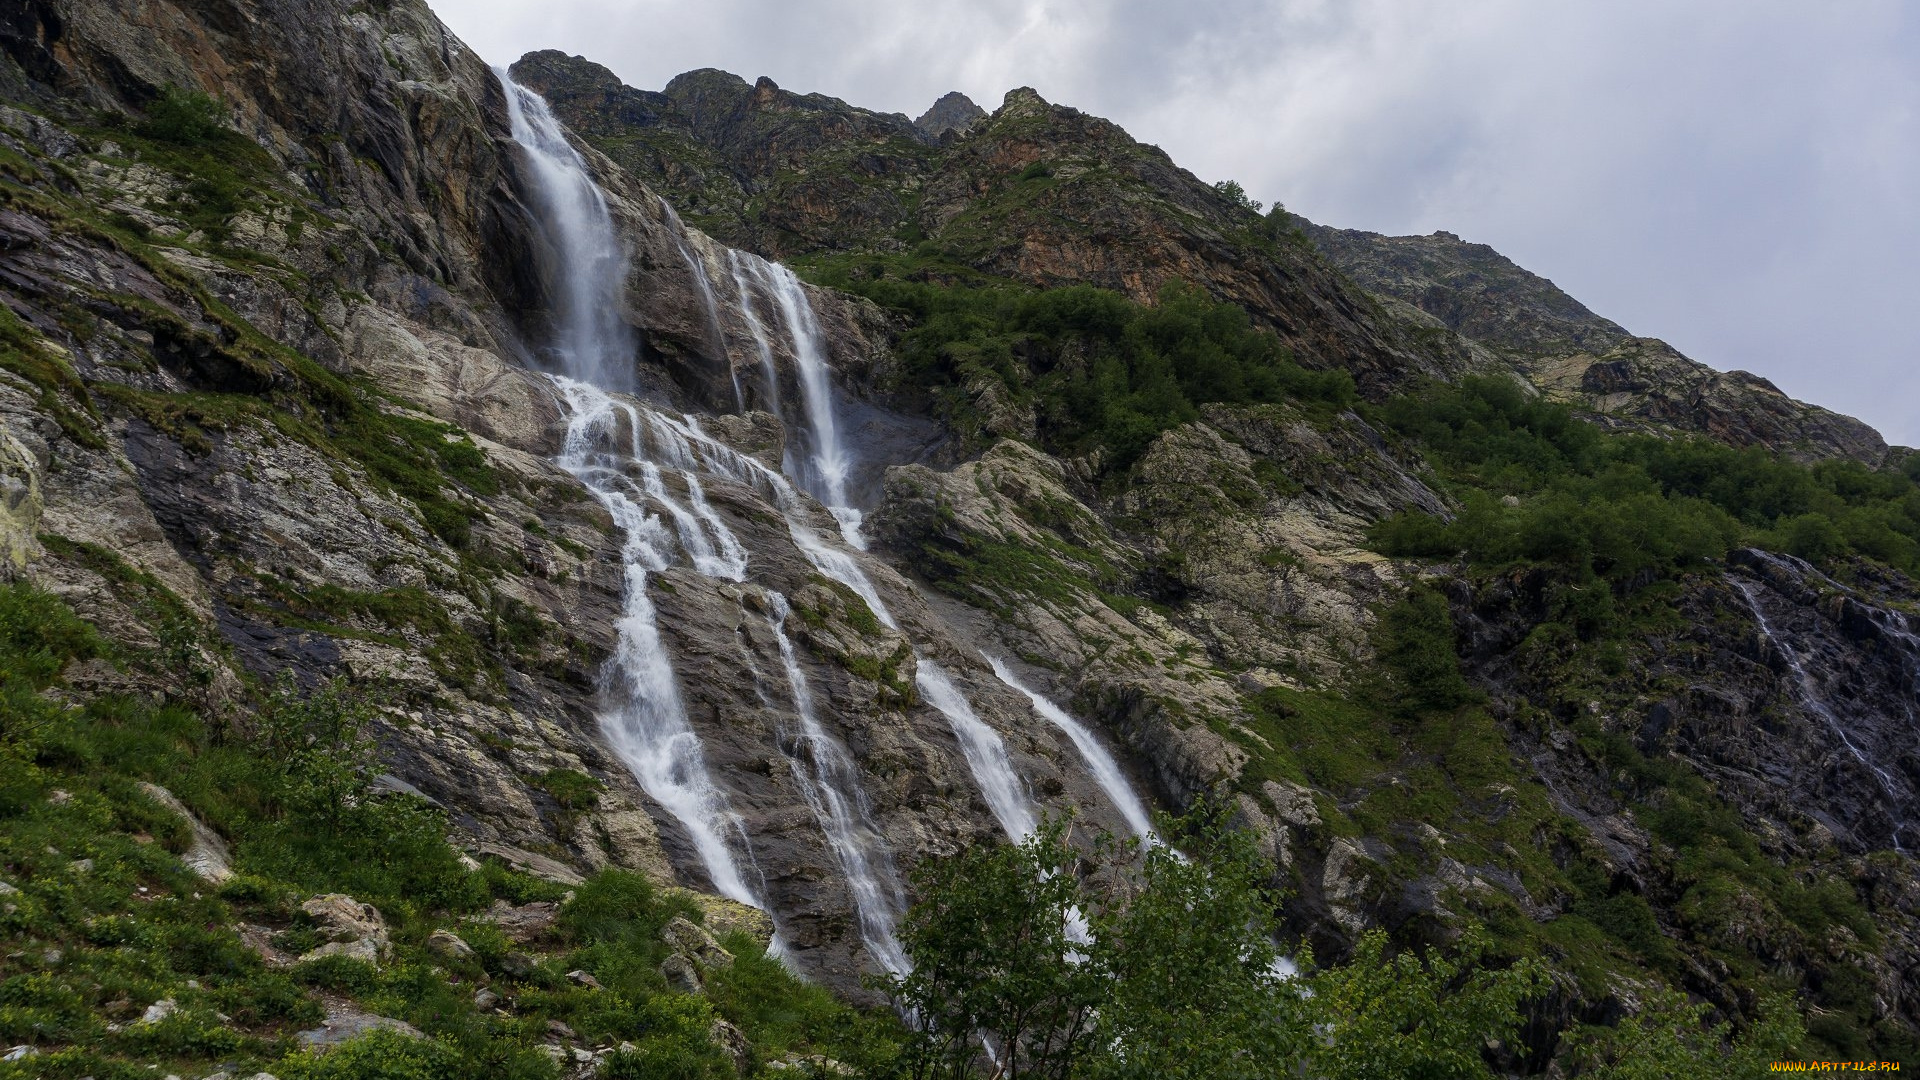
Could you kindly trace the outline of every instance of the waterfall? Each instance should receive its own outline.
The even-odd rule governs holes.
[[[1018,841],[1033,833],[1038,817],[999,734],[981,720],[946,671],[917,652],[916,685],[927,702],[935,707],[949,722],[976,783],[1009,838]],[[785,514],[789,534],[796,547],[817,571],[855,592],[883,625],[898,632],[900,625],[854,556],[827,543],[800,516],[799,494],[785,478],[759,462],[705,436],[689,425],[684,431],[700,440],[707,467],[754,487],[765,489]]]
[[[739,300],[739,310],[753,338],[760,366],[766,385],[768,409],[776,415],[782,414],[780,383],[769,338],[753,304],[747,274],[743,271],[741,254],[737,250],[728,249],[728,265]]]
[[[672,534],[647,503],[673,503],[645,468],[637,485],[628,468],[647,464],[605,448],[616,436],[623,412],[631,425],[635,417],[598,388],[561,376],[556,381],[568,406],[568,429],[559,464],[583,483],[624,533],[625,598],[616,651],[609,666],[608,707],[598,718],[608,743],[647,793],[684,828],[718,893],[746,904],[764,906],[743,875],[725,836],[741,830],[705,765],[700,739],[690,724],[668,656],[661,641],[655,611],[647,589],[648,574],[672,566],[674,540],[688,536],[683,527]]]
[[[705,514],[683,508],[668,492],[660,468],[645,458],[640,414],[631,406],[618,404],[606,391],[629,385],[635,338],[617,314],[627,266],[604,197],[541,98],[519,86],[501,69],[514,139],[528,152],[535,195],[553,252],[548,274],[555,293],[555,343],[564,373],[554,379],[568,410],[568,427],[558,464],[581,481],[624,533],[625,594],[615,653],[606,672],[608,705],[597,718],[608,743],[650,797],[683,827],[718,893],[756,907],[766,906],[747,882],[726,837],[743,832],[708,771],[699,737],[689,722],[648,591],[648,575],[671,566],[675,540],[702,573],[741,579],[745,569],[745,552],[707,507]],[[612,451],[623,418],[631,431],[631,450]],[[649,505],[665,508],[675,523],[672,535]]]
[[[799,427],[801,454],[789,453],[783,465],[801,487],[813,495],[833,514],[847,543],[862,551],[867,547],[860,530],[862,513],[851,506],[846,485],[852,461],[841,441],[832,396],[832,387],[818,320],[800,282],[790,269],[777,263],[745,256],[763,286],[771,293],[784,325],[795,361],[805,421]]]
[[[1156,839],[1148,811],[1129,783],[1115,759],[1087,727],[1050,700],[1019,681],[1003,660],[989,655],[988,659],[995,674],[1004,684],[1028,697],[1036,713],[1066,734],[1078,750],[1095,779],[1116,809],[1120,812],[1137,837],[1150,842]]]
[[[504,69],[495,69],[504,88],[513,139],[525,150],[530,167],[534,200],[549,242],[546,276],[553,293],[555,340],[551,343],[565,374],[597,386],[618,391],[632,386],[631,362],[636,350],[635,336],[619,315],[627,263],[604,196],[541,97],[517,85]]]
[[[846,482],[849,460],[840,443],[829,378],[816,317],[799,281],[788,268],[746,255],[732,259],[744,306],[750,302],[740,264],[743,259],[772,293],[791,339],[805,409],[807,454],[787,454],[783,464],[799,485],[817,497],[833,514],[848,545],[864,551],[860,512],[847,505]],[[1037,815],[999,734],[981,720],[946,671],[917,652],[917,689],[949,722],[977,784],[1008,837],[1018,842],[1032,833],[1037,825]],[[795,547],[824,575],[854,591],[885,626],[898,631],[899,625],[854,556],[830,546],[796,516],[798,505],[789,495],[781,500]],[[764,341],[757,317],[748,323]]]
[[[783,595],[771,591],[773,610],[768,621],[777,641],[801,729],[793,751],[783,746],[803,795],[827,837],[852,893],[864,945],[883,968],[896,975],[906,975],[911,966],[893,928],[906,903],[889,855],[872,822],[870,809],[857,780],[857,768],[845,749],[819,724],[809,685],[784,627],[790,610]]]
[[[781,388],[769,331],[776,319],[794,357],[801,406],[779,471],[710,438],[692,417],[670,415],[614,394],[632,387],[637,338],[619,316],[627,267],[606,199],[542,99],[501,73],[514,138],[526,151],[533,205],[544,231],[543,267],[552,294],[554,383],[567,412],[567,433],[558,463],[584,484],[622,532],[625,598],[600,721],[608,743],[658,806],[684,829],[718,893],[764,908],[753,885],[752,848],[725,794],[708,771],[699,734],[691,724],[648,590],[650,575],[684,563],[710,579],[745,582],[751,555],[709,502],[701,477],[724,478],[759,492],[780,510],[794,546],[815,570],[855,592],[888,628],[901,629],[853,551],[866,548],[848,492],[851,456],[842,441],[821,329],[804,287],[788,268],[730,250],[726,258],[744,325],[752,336],[772,409],[781,413]],[[897,974],[909,967],[893,929],[906,901],[860,784],[856,763],[823,722],[787,628],[787,601],[771,590],[768,629],[779,649],[798,727],[782,733],[781,750],[849,885],[862,939],[878,965]],[[951,674],[916,650],[918,692],[947,719],[980,792],[1003,830],[1016,842],[1034,834],[1039,814],[1000,734],[980,719]],[[1110,756],[1073,718],[1003,675],[1073,740],[1130,825],[1145,836],[1147,815]],[[700,293],[717,350],[726,357],[726,332],[707,265],[670,206],[664,214]],[[826,540],[815,528],[802,489],[831,511],[845,545]],[[738,407],[746,397],[728,356]]]
[[[916,684],[923,696],[948,718],[960,743],[963,755],[989,807],[1011,840],[1020,841],[1032,835],[1038,825],[1033,805],[1011,764],[1005,744],[998,733],[979,719],[964,696],[944,670],[932,661],[922,658],[918,664]]]
[[[1826,700],[1816,681],[1806,669],[1796,650],[1774,631],[1754,590],[1754,585],[1745,579],[1729,575],[1728,580],[1742,595],[1755,618],[1763,637],[1782,653],[1792,676],[1797,699],[1803,707],[1821,719],[1857,762],[1875,775],[1886,798],[1889,817],[1893,822],[1892,841],[1895,851],[1905,853],[1899,837],[1908,826],[1893,813],[1898,800],[1893,777],[1882,767],[1874,763],[1853,739],[1842,721]]]

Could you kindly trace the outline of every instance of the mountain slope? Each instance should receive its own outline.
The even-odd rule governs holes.
[[[1646,424],[1706,434],[1735,446],[1756,445],[1808,461],[1838,455],[1878,466],[1887,460],[1887,446],[1877,432],[1857,420],[1788,398],[1767,380],[1741,371],[1717,372],[1684,356],[1662,341],[1637,337],[1593,313],[1545,279],[1529,273],[1485,245],[1467,243],[1446,232],[1424,237],[1396,237],[1309,225],[1306,231],[1332,264],[1374,293],[1412,306],[1439,323],[1499,353],[1546,394],[1623,425]]]
[[[1140,144],[1110,122],[1046,102],[1030,89],[1014,90],[993,114],[938,144],[901,117],[879,116],[818,95],[794,95],[765,80],[754,85],[711,70],[680,75],[660,96],[677,107],[625,122],[621,103],[650,100],[644,92],[620,87],[607,70],[581,58],[541,51],[515,62],[515,75],[550,98],[559,117],[684,207],[691,220],[724,241],[780,259],[868,253],[904,260],[903,272],[947,277],[968,271],[1039,287],[1090,283],[1149,303],[1173,280],[1200,285],[1276,331],[1305,366],[1348,369],[1368,393],[1385,393],[1412,377],[1458,370],[1467,360],[1463,352],[1416,343],[1353,287],[1262,219],[1177,166],[1158,148]],[[638,149],[667,138],[685,155]]]
[[[1604,433],[1499,375],[1564,347],[1639,347],[1494,257],[1414,267],[1460,296],[1459,332],[1363,291],[1292,234],[1102,121],[1015,90],[992,116],[922,125],[706,70],[648,94],[556,53],[515,65],[579,134],[540,151],[576,164],[624,259],[582,260],[557,227],[550,184],[498,78],[415,2],[38,0],[0,21],[0,476],[9,626],[85,624],[3,675],[48,725],[6,729],[9,918],[5,1025],[56,1050],[196,1069],[232,1042],[267,1063],[325,1006],[394,1012],[469,1065],[496,1049],[527,1070],[647,1030],[715,1070],[887,1043],[891,1028],[802,991],[762,955],[775,942],[806,975],[856,1001],[884,957],[849,847],[886,873],[1004,837],[1016,812],[1076,812],[1082,830],[1128,827],[1072,737],[994,669],[988,655],[1111,741],[1139,790],[1166,808],[1223,803],[1269,859],[1289,930],[1332,963],[1368,928],[1443,947],[1471,920],[1494,929],[1502,961],[1529,954],[1556,965],[1561,988],[1501,1068],[1547,1068],[1572,1024],[1613,1020],[1657,980],[1740,1019],[1779,986],[1804,995],[1823,1051],[1899,1053],[1920,1017],[1920,934],[1910,855],[1920,777],[1910,720],[1920,508],[1912,459],[1802,465],[1710,442]],[[301,902],[354,889],[378,899],[400,959],[374,976],[328,956],[274,968],[331,930]],[[576,277],[601,272],[617,397],[568,391]],[[226,844],[244,880],[202,908],[177,859],[195,833],[134,785],[160,782]],[[87,974],[123,945],[157,955],[172,935],[100,936],[148,908],[205,932],[136,984]],[[675,770],[633,749],[643,705],[684,723]],[[63,908],[83,874],[46,830],[81,830],[111,885]],[[130,1023],[172,993],[198,1026],[176,1046]],[[724,932],[744,964],[727,976],[674,913]],[[522,941],[479,916],[535,921],[571,887],[577,903]],[[841,497],[820,481],[835,427],[849,457]],[[271,992],[281,1014],[235,1013],[232,997]],[[791,255],[819,285],[806,285],[753,252]],[[433,944],[436,929],[466,935],[472,964]],[[264,955],[235,921],[271,924]]]

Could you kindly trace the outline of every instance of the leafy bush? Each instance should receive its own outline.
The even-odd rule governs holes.
[[[1910,572],[1920,572],[1920,485],[1897,467],[1874,471],[1854,461],[1831,460],[1804,467],[1755,447],[1735,449],[1713,440],[1605,433],[1566,407],[1528,397],[1509,379],[1477,377],[1393,399],[1372,411],[1383,424],[1422,445],[1460,496],[1461,511],[1451,523],[1417,512],[1389,518],[1374,528],[1373,542],[1387,554],[1416,557],[1465,556],[1482,566],[1530,561],[1563,567],[1576,581],[1602,577],[1618,591],[1716,560],[1733,544],[1762,544],[1818,560],[1861,554]]]
[[[146,117],[135,129],[146,137],[182,146],[197,147],[215,143],[226,130],[228,110],[224,103],[206,93],[170,85],[146,108]]]

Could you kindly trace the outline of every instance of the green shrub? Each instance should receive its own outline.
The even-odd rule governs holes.
[[[197,147],[215,143],[226,130],[228,109],[221,101],[203,92],[170,85],[146,108],[146,118],[135,128],[141,135],[180,146]]]
[[[1202,290],[1171,283],[1153,305],[1137,304],[1116,293],[1084,286],[1034,291],[998,285],[942,286],[891,275],[885,263],[878,278],[863,263],[857,270],[839,265],[820,276],[825,282],[869,297],[914,322],[900,343],[907,368],[902,384],[931,394],[937,408],[957,431],[978,430],[966,388],[983,380],[998,385],[1008,400],[1033,406],[1041,445],[1064,456],[1101,450],[1103,468],[1111,472],[1131,466],[1162,431],[1196,418],[1198,404],[1301,401],[1322,409],[1347,409],[1355,399],[1354,382],[1345,371],[1309,371],[1297,365],[1275,335],[1254,327],[1242,308],[1210,299]]]
[[[1477,565],[1539,562],[1564,568],[1573,581],[1603,577],[1618,593],[1656,578],[1704,566],[1737,544],[1759,542],[1817,561],[1861,554],[1911,572],[1920,572],[1920,486],[1901,468],[1869,469],[1857,462],[1832,460],[1805,467],[1756,447],[1735,449],[1711,440],[1605,433],[1566,407],[1526,397],[1512,380],[1474,376],[1455,386],[1435,386],[1390,400],[1372,410],[1377,420],[1422,446],[1460,497],[1461,510],[1451,523],[1417,512],[1388,518],[1374,527],[1371,540],[1383,553],[1433,559],[1463,553]]]
[[[382,1029],[371,1032],[326,1051],[312,1051],[279,1061],[271,1071],[282,1080],[463,1080],[470,1076],[456,1052],[435,1041],[415,1038]]]

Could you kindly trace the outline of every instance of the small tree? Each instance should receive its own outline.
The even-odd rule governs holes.
[[[1261,212],[1263,204],[1259,201],[1250,198],[1241,184],[1232,180],[1225,180],[1215,183],[1214,190],[1223,196],[1233,201],[1242,207],[1256,214]]]
[[[228,108],[223,102],[203,92],[170,85],[146,107],[146,119],[137,126],[139,133],[148,137],[182,146],[203,146],[217,141],[227,129]]]
[[[1477,932],[1466,935],[1454,956],[1405,952],[1388,958],[1386,936],[1378,931],[1363,935],[1349,964],[1319,972],[1312,980],[1314,1018],[1322,1037],[1312,1055],[1309,1074],[1331,1080],[1371,1080],[1380,1076],[1418,1080],[1476,1080],[1494,1077],[1482,1053],[1487,1041],[1512,1038],[1521,1024],[1521,1003],[1545,988],[1545,966],[1528,959],[1504,968],[1486,965],[1487,942]]]
[[[375,743],[366,730],[378,712],[371,702],[343,679],[335,679],[306,694],[289,675],[281,675],[260,714],[260,736],[273,756],[282,763],[281,797],[288,810],[338,833],[350,809],[366,802],[377,758]]]
[[[1300,985],[1284,972],[1274,941],[1275,899],[1263,885],[1268,871],[1248,835],[1231,829],[1222,810],[1204,807],[1181,820],[1161,823],[1188,848],[1188,856],[1157,844],[1147,846],[1137,872],[1127,873],[1095,924],[1099,970],[1106,981],[1097,1030],[1102,1051],[1090,1074],[1116,1080],[1240,1080],[1286,1075],[1285,1064],[1298,1059],[1307,1041]]]
[[[913,875],[921,898],[903,922],[899,938],[916,965],[910,974],[888,980],[884,985],[915,1033],[904,1058],[913,1080],[955,1080],[973,1075],[976,1062],[984,1055],[993,1059],[1004,1077],[1070,1078],[1090,1045],[1090,1022],[1102,988],[1096,965],[1087,962],[1076,928],[1083,897],[1073,870],[1078,858],[1064,840],[1065,823],[1052,820],[1021,844],[971,848],[954,857],[925,860]]]

